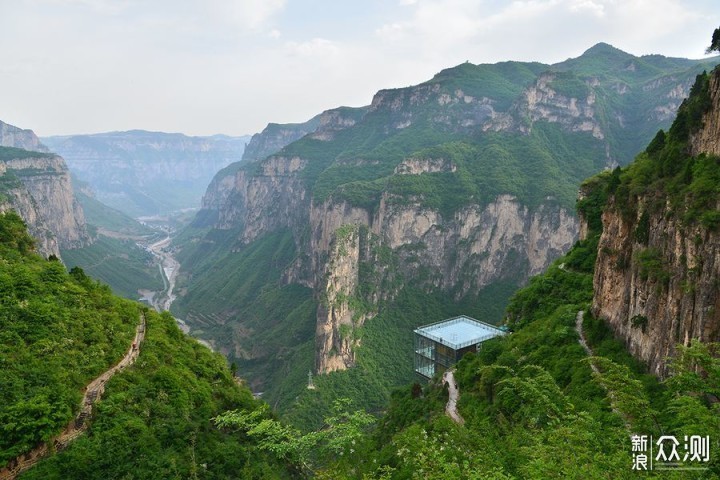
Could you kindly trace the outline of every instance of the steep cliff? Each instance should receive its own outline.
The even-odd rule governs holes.
[[[717,189],[720,179],[720,164],[718,160],[718,125],[720,121],[720,70],[710,75],[699,75],[690,96],[681,106],[677,118],[667,134],[661,132],[629,168],[615,174],[614,189],[602,216],[603,228],[595,271],[593,312],[608,322],[634,355],[648,363],[652,372],[663,377],[668,374],[667,359],[674,356],[676,343],[687,345],[694,339],[709,342],[720,340],[720,237],[720,195]]]
[[[54,151],[62,155],[75,175],[90,184],[99,200],[131,216],[152,215],[187,208],[197,207],[205,189],[215,173],[229,164],[240,160],[248,137],[231,137],[220,135],[205,137],[192,137],[184,135],[134,130],[135,131],[42,138],[44,142]]]
[[[19,128],[15,126],[0,121],[0,146],[20,148],[26,150],[45,153],[49,153],[50,151],[45,145],[41,143],[39,139],[32,130]]]
[[[41,153],[7,147],[0,147],[0,172],[2,183],[2,200],[0,210],[5,211],[11,209],[16,210],[28,225],[30,232],[38,242],[38,251],[45,256],[53,254],[60,257],[59,248],[76,248],[89,243],[90,239],[86,229],[83,211],[74,197],[69,172],[62,158],[53,154]]]

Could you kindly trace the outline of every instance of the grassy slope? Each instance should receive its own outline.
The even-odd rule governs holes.
[[[94,198],[82,193],[76,186],[75,191],[75,196],[82,206],[86,221],[90,224],[108,231],[116,232],[123,235],[138,236],[153,235],[155,231],[141,224],[132,218],[120,211],[106,205]]]
[[[161,275],[152,255],[139,247],[131,240],[123,240],[102,236],[98,236],[93,244],[77,249],[61,251],[61,256],[69,268],[76,266],[81,267],[91,276],[109,284],[115,293],[124,297],[134,299],[139,298],[138,289],[162,290],[163,284]]]

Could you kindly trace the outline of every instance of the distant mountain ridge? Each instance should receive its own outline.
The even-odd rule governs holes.
[[[177,133],[151,132],[140,129],[123,132],[47,137],[42,140],[53,150],[63,155],[72,171],[82,180],[88,182],[95,191],[99,200],[131,216],[152,215],[167,213],[171,211],[198,206],[202,193],[214,174],[223,167],[241,159],[249,136],[233,137],[222,135],[203,137],[192,137]]]

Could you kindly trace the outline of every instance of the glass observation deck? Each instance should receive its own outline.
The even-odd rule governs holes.
[[[477,351],[479,345],[483,342],[496,337],[505,335],[506,331],[497,327],[466,316],[460,316],[424,326],[414,330],[415,338],[415,371],[425,379],[430,379],[437,373],[443,372],[459,361],[465,353]]]

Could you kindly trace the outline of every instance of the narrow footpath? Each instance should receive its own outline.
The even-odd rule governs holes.
[[[459,389],[456,381],[454,377],[454,370],[448,370],[443,373],[442,380],[443,384],[448,383],[448,388],[449,398],[445,410],[447,415],[456,423],[462,426],[465,422],[457,409],[457,402],[459,398]]]
[[[22,472],[32,467],[51,452],[58,452],[64,449],[74,440],[84,433],[88,427],[88,420],[92,412],[93,405],[101,398],[106,384],[114,374],[133,364],[139,355],[141,345],[145,336],[146,323],[143,315],[140,323],[137,327],[134,339],[127,353],[117,364],[106,371],[92,381],[86,386],[79,413],[57,437],[46,443],[42,443],[32,450],[13,459],[6,466],[0,470],[0,480],[13,480]]]
[[[578,342],[583,348],[589,357],[594,357],[594,353],[587,343],[583,330],[584,311],[578,311],[576,318],[576,330],[579,336]],[[608,389],[603,384],[603,387],[606,391],[610,400],[612,411],[616,414],[621,417],[627,430],[631,431],[631,425],[627,417],[619,410],[615,406],[616,398],[614,392]],[[592,372],[596,375],[602,375],[596,364],[592,360],[589,362]]]

